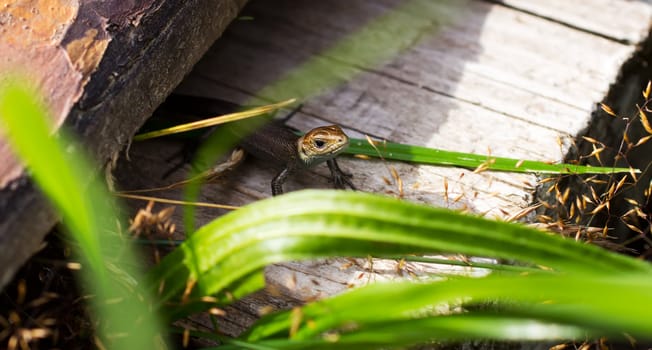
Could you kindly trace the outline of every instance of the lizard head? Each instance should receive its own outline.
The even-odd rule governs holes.
[[[349,142],[348,137],[338,125],[331,125],[314,128],[299,138],[297,145],[299,155],[304,164],[308,167],[321,162],[334,158],[348,146]]]

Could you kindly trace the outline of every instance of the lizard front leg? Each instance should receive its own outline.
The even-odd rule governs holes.
[[[275,196],[282,194],[283,194],[283,183],[287,180],[288,176],[292,173],[292,169],[290,167],[286,167],[278,174],[271,180],[272,195]]]
[[[327,160],[327,164],[331,173],[334,184],[336,188],[344,189],[346,184],[353,190],[358,190],[349,179],[353,177],[353,175],[342,170],[339,166],[335,158],[329,160]]]

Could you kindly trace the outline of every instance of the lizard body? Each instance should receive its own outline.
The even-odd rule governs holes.
[[[242,139],[239,144],[245,152],[255,157],[284,168],[271,180],[272,195],[283,194],[282,186],[290,174],[326,162],[330,171],[335,188],[343,188],[347,186],[352,189],[356,189],[350,180],[351,175],[342,171],[335,159],[348,145],[349,139],[339,126],[333,125],[314,128],[302,136],[297,135],[292,129],[278,122],[269,122]],[[178,95],[171,95],[164,105],[168,112],[174,112],[174,114],[190,114],[202,117],[213,116],[217,114],[224,113],[225,101],[201,97]]]
[[[302,169],[306,169],[321,163],[326,162],[330,170],[335,187],[344,189],[347,184],[351,189],[356,189],[350,180],[351,175],[344,172],[340,169],[335,158],[348,146],[349,141],[347,136],[338,125],[333,125],[314,128],[302,136],[298,136],[289,128],[273,123],[268,123],[251,134],[240,142],[240,146],[249,154],[262,160],[269,161],[284,167],[282,171],[275,176],[271,184],[273,195],[283,194],[282,185],[290,174]]]

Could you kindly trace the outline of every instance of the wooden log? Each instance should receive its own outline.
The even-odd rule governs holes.
[[[38,1],[34,0],[4,1],[0,2],[0,74],[13,73],[25,78],[40,91],[56,126],[66,125],[75,131],[99,165],[105,166],[129,140],[144,121],[182,79],[237,14],[247,0],[175,1],[162,0],[130,1],[115,0],[102,2],[61,0]],[[7,143],[0,139],[0,251],[0,289],[10,280],[13,274],[39,247],[44,236],[56,222],[56,215],[26,177],[23,167],[12,155]]]

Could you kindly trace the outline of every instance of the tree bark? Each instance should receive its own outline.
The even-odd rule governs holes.
[[[67,0],[0,0],[0,81],[10,74],[24,79],[39,91],[57,127],[65,125],[76,133],[98,165],[106,165],[128,142],[143,122],[185,76],[245,4],[247,0],[206,0],[198,1],[144,0],[77,1]],[[14,158],[6,142],[0,138],[0,252],[0,289],[4,287],[16,271],[39,247],[45,235],[57,221],[57,216],[27,177],[21,163]]]

